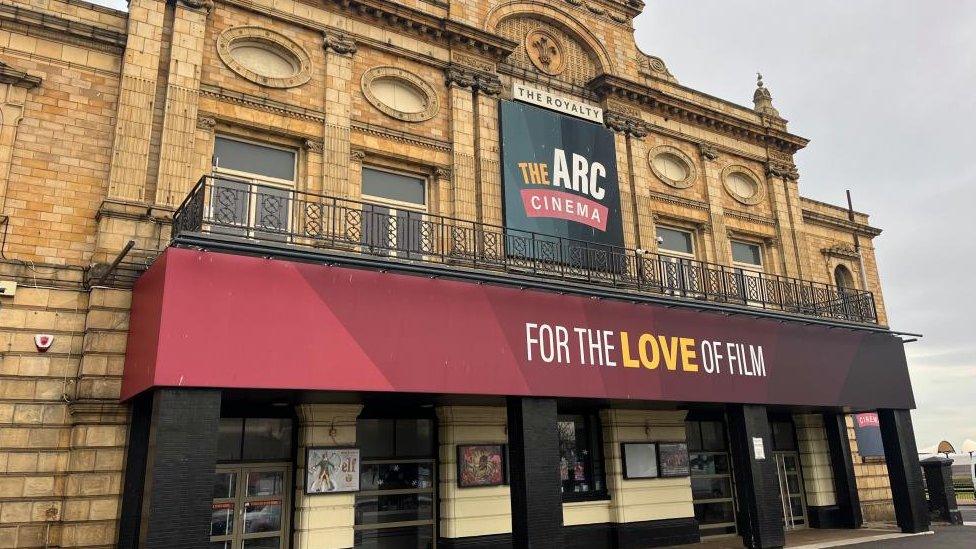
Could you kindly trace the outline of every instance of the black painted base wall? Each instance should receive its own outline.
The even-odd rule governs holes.
[[[698,523],[694,518],[682,518],[619,524],[609,523],[569,526],[562,527],[562,543],[559,547],[569,549],[634,549],[698,543],[700,539]],[[511,534],[492,535],[458,538],[438,538],[438,547],[444,549],[507,549],[513,547]]]
[[[839,506],[836,505],[832,506],[809,506],[807,510],[809,525],[813,528],[825,528],[830,529],[847,528],[845,519]]]

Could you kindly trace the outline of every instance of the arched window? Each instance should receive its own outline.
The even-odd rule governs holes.
[[[834,278],[836,286],[843,289],[851,289],[855,288],[854,279],[850,270],[845,265],[838,265],[834,271]]]

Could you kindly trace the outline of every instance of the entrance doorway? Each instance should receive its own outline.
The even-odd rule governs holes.
[[[694,511],[702,537],[736,534],[735,487],[727,435],[724,420],[719,416],[701,420],[693,418],[686,422],[687,439]]]
[[[434,430],[435,424],[432,418],[407,419],[397,418],[364,418],[357,421],[357,440],[361,453],[361,470],[360,489],[355,498],[355,547],[373,549],[433,549],[436,544],[437,499],[437,479]]]
[[[245,465],[219,465],[215,475],[212,506],[210,549],[278,549],[286,547],[288,498],[287,484],[291,481],[290,468],[286,465],[267,465],[263,464]]]
[[[778,452],[773,453],[776,465],[780,491],[780,498],[783,509],[785,529],[790,530],[806,526],[806,509],[800,474],[799,457],[797,452],[790,451]]]
[[[780,419],[770,421],[773,450],[772,454],[776,467],[780,493],[780,501],[783,509],[784,525],[787,530],[807,527],[806,504],[795,427],[791,417],[785,416]]]

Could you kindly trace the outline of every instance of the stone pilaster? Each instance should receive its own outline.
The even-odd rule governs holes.
[[[511,533],[511,515],[510,490],[508,486],[485,487],[474,489],[459,489],[456,476],[457,466],[457,444],[507,443],[506,408],[485,406],[450,406],[437,408],[439,455],[439,485],[440,509],[438,518],[440,522],[439,536],[443,538],[459,538]]]
[[[483,157],[481,153],[490,154],[490,150],[484,151],[480,147],[498,147],[490,139],[483,143],[477,138],[483,122],[476,121],[476,113],[485,101],[480,100],[481,95],[493,96],[500,92],[501,86],[497,75],[477,71],[452,64],[445,71],[445,77],[449,90],[449,105],[451,109],[451,130],[454,154],[452,171],[454,182],[455,216],[463,220],[481,221],[483,217],[483,198],[481,194],[482,182],[479,178],[483,167],[481,163]],[[489,165],[489,169],[496,171],[500,169]],[[498,109],[492,106],[487,108],[494,112]],[[494,130],[494,135],[498,135],[497,124]]]
[[[328,31],[323,35],[326,64],[326,82],[324,110],[327,114],[323,130],[322,164],[323,180],[322,189],[325,194],[341,197],[349,197],[352,184],[349,173],[351,106],[351,85],[353,57],[357,50],[355,42],[340,32]]]
[[[292,547],[296,549],[327,549],[352,547],[354,540],[354,513],[355,495],[351,493],[305,496],[304,489],[306,448],[312,446],[354,446],[356,442],[356,420],[363,407],[358,404],[306,404],[297,406],[299,424],[297,464],[294,504],[294,537]]]
[[[656,251],[656,245],[652,203],[648,194],[647,179],[646,149],[643,140],[648,134],[647,124],[637,118],[615,112],[605,112],[605,124],[616,133],[615,139],[623,230],[625,247],[633,249],[638,248],[650,251]]]
[[[199,104],[199,92],[207,17],[213,4],[196,0],[181,0],[176,3],[170,49],[170,59],[164,111],[155,201],[161,205],[176,206],[181,202],[200,174],[193,172],[194,142],[196,135],[197,116]]]
[[[434,182],[438,197],[437,214],[447,217],[454,217],[454,191],[451,170],[446,168],[437,168],[434,172]]]
[[[766,173],[773,209],[773,213],[777,223],[777,237],[781,245],[784,275],[799,278],[804,275],[804,262],[805,252],[798,242],[797,232],[802,230],[802,214],[796,182],[798,174],[794,166],[789,164],[770,162],[767,166]]]
[[[477,103],[477,154],[478,158],[482,209],[481,215],[483,222],[492,225],[502,225],[502,187],[500,159],[500,144],[498,102],[495,93],[489,93],[483,89],[474,96]]]
[[[709,206],[709,220],[710,230],[701,236],[709,239],[706,247],[707,255],[701,259],[711,262],[727,265],[731,265],[731,251],[727,236],[725,223],[723,201],[724,191],[721,176],[721,169],[718,164],[719,153],[714,147],[702,144],[699,148],[707,199]]]
[[[155,97],[161,51],[166,3],[156,0],[130,0],[128,7],[128,37],[123,59],[109,180],[108,198],[129,201],[147,201],[146,184]]]
[[[794,418],[801,467],[807,503],[808,507],[817,507],[822,508],[834,506],[837,502],[834,486],[834,479],[831,465],[830,452],[822,414],[796,414]]]

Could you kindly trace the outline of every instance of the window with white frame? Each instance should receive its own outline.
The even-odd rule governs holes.
[[[663,226],[658,226],[656,230],[658,241],[658,248],[661,254],[675,255],[688,258],[695,258],[694,238],[691,232]]]
[[[297,168],[297,151],[291,149],[224,136],[216,136],[213,157],[214,182],[211,198],[211,217],[219,231],[250,236],[271,237],[288,233]]]
[[[732,260],[735,265],[754,270],[762,270],[763,266],[762,250],[758,244],[733,240],[731,242]]]
[[[429,249],[432,235],[430,224],[423,218],[428,208],[428,179],[421,175],[377,167],[363,166],[361,192],[364,203],[362,230],[362,243],[374,249],[381,250],[392,255],[412,255]]]

